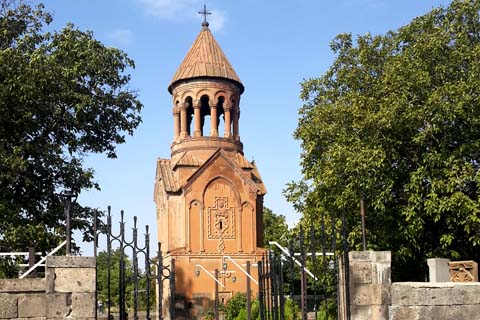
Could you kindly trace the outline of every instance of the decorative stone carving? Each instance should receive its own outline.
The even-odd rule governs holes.
[[[450,282],[478,282],[478,264],[471,260],[469,261],[455,261],[449,262],[450,274]]]
[[[225,248],[224,239],[235,239],[235,209],[228,206],[228,197],[215,197],[215,205],[208,208],[208,239],[218,239],[218,251],[223,253]]]

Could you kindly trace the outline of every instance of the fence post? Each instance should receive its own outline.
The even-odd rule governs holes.
[[[246,279],[246,300],[247,316],[247,320],[251,320],[251,282],[250,277],[247,276]],[[247,261],[246,266],[246,271],[250,276],[250,261]]]

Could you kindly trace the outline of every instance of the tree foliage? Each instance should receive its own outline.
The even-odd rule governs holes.
[[[104,251],[100,252],[97,256],[97,279],[98,301],[101,301],[104,307],[107,308],[108,296],[108,272],[110,272],[110,306],[116,310],[119,308],[120,269],[121,251],[118,249],[112,251],[110,255]],[[134,302],[134,271],[133,264],[130,258],[125,253],[123,257],[124,263],[124,278],[125,294],[127,307],[133,310]],[[138,288],[137,293],[139,310],[146,310],[147,301],[146,294],[147,285],[145,272],[139,270],[138,275]],[[152,309],[154,307],[155,299],[155,279],[151,279],[150,283],[149,304]]]
[[[282,245],[287,245],[288,241],[287,242],[288,230],[288,225],[286,222],[285,216],[276,214],[270,209],[265,207],[263,211],[264,233],[264,242],[263,244],[266,248],[270,247],[269,242],[272,241],[276,241],[284,244]]]
[[[456,259],[479,259],[480,231],[479,197],[480,135],[480,0],[455,0],[446,8],[441,7],[411,21],[408,25],[382,35],[361,35],[354,40],[350,34],[339,34],[330,45],[336,57],[331,67],[322,77],[303,81],[301,96],[305,103],[299,112],[300,116],[295,136],[302,144],[302,163],[305,181],[290,184],[285,191],[288,199],[304,213],[304,219],[315,223],[322,210],[348,213],[349,239],[354,248],[359,248],[360,238],[359,198],[364,198],[367,211],[368,245],[370,249],[393,250],[396,270],[404,273],[399,278],[423,278],[426,258],[435,256]]]
[[[140,122],[139,112],[142,107],[135,92],[127,88],[131,77],[125,72],[135,64],[125,53],[117,49],[105,46],[94,38],[92,32],[79,30],[71,24],[57,32],[45,32],[41,29],[52,21],[52,17],[41,4],[33,7],[20,1],[0,0],[0,251],[24,250],[29,246],[34,246],[36,250],[47,251],[56,246],[64,235],[63,206],[58,194],[63,190],[70,189],[77,191],[99,187],[94,180],[93,169],[84,167],[83,160],[86,155],[93,153],[104,153],[111,158],[116,158],[116,145],[125,142],[125,136],[132,133]],[[72,228],[82,230],[85,238],[90,239],[93,211],[76,203],[73,209]]]

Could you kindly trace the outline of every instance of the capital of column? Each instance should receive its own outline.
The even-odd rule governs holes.
[[[199,100],[194,100],[193,103],[193,108],[195,109],[199,109],[201,106],[201,101]]]
[[[189,105],[189,103],[187,102],[182,102],[184,103],[180,103],[179,107],[180,111],[183,110],[187,110],[187,109]]]
[[[180,108],[178,107],[173,107],[172,110],[172,114],[175,116],[180,114]]]

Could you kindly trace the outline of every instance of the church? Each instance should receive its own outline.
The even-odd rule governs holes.
[[[175,259],[175,299],[178,318],[196,319],[206,310],[212,307],[217,293],[219,302],[225,302],[237,292],[246,292],[247,278],[251,279],[252,299],[256,296],[258,289],[258,274],[256,264],[265,252],[263,248],[263,200],[266,190],[256,165],[245,158],[240,137],[240,98],[245,89],[243,84],[209,29],[209,24],[205,19],[199,34],[174,75],[167,90],[172,94],[173,136],[170,159],[157,159],[154,193],[157,214],[158,240],[161,244],[165,266]],[[247,273],[247,264],[252,267]]]

